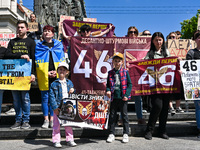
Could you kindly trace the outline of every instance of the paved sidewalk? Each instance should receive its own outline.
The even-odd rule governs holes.
[[[149,141],[150,140],[146,140],[142,137],[130,137],[130,142],[125,144],[121,142],[122,137],[116,137],[116,140],[112,143],[106,143],[106,138],[89,139],[85,138],[82,139],[76,138],[75,141],[78,145],[79,146],[71,148],[73,147],[66,146],[65,142],[63,137],[61,144],[64,146],[60,149],[81,150],[199,150],[200,148],[200,140],[195,137],[172,137],[168,140],[166,140],[159,138],[153,137],[153,139]],[[24,150],[50,150],[57,149],[59,148],[54,148],[51,139],[36,139],[34,140],[0,140],[0,150],[17,150],[15,149]]]

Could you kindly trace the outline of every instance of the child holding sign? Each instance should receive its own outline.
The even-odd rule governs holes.
[[[121,112],[123,123],[123,129],[124,129],[123,133],[123,137],[122,141],[123,143],[127,143],[129,140],[128,136],[129,132],[129,123],[127,111],[128,99],[130,99],[130,95],[132,87],[132,85],[130,77],[128,71],[122,68],[123,60],[123,54],[122,54],[118,52],[114,54],[113,58],[113,62],[114,68],[110,71],[108,73],[106,92],[106,94],[111,100],[109,124],[110,133],[107,139],[107,142],[110,143],[114,141],[115,139],[115,125],[117,113],[118,106],[119,107]]]
[[[60,109],[58,108],[62,100],[63,99],[68,97],[68,95],[74,92],[73,83],[68,79],[66,79],[66,75],[70,74],[69,73],[69,65],[65,62],[60,62],[57,69],[58,76],[59,74],[59,79],[55,80],[51,85],[50,90],[50,96],[49,94],[50,100],[50,104],[54,112],[53,121],[53,128],[52,139],[55,147],[59,148],[63,146],[60,143],[60,125],[58,117]],[[73,136],[73,132],[72,127],[69,127],[65,126],[65,130],[67,145],[71,146],[75,146],[77,145],[74,141]]]

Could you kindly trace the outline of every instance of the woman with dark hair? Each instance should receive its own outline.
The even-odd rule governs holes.
[[[53,39],[54,35],[54,29],[51,25],[46,25],[43,29],[43,34],[42,36],[44,40],[40,42],[36,45],[35,51],[36,69],[38,82],[39,88],[41,92],[42,105],[42,109],[44,117],[44,122],[42,126],[42,128],[54,127],[53,126],[53,111],[49,104],[49,88],[51,84],[57,77],[57,73],[56,71],[59,63],[65,61],[64,49],[62,43],[57,40]],[[49,117],[49,112],[50,114],[50,120]]]
[[[152,104],[152,108],[150,114],[147,126],[145,135],[145,139],[151,140],[152,138],[152,133],[154,129],[156,122],[159,116],[159,137],[166,139],[169,139],[168,135],[166,133],[166,124],[168,115],[169,97],[167,94],[152,94],[154,95],[150,95]],[[170,55],[168,51],[165,46],[165,43],[163,34],[160,32],[155,32],[152,36],[151,42],[151,46],[149,51],[146,56],[145,59],[152,59],[169,57]]]

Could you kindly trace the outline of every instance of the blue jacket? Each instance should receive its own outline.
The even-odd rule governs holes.
[[[59,83],[59,79],[56,79],[51,85],[50,89],[49,98],[50,104],[53,110],[57,109],[60,105],[60,104],[62,101],[62,87],[60,81]],[[71,80],[67,79],[66,78],[67,86],[67,91],[69,92],[70,89],[74,87],[74,86]]]

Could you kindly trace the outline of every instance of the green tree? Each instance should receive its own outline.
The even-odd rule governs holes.
[[[197,30],[198,16],[200,14],[200,10],[199,9],[197,13],[195,17],[194,15],[191,19],[183,20],[184,21],[180,23],[181,25],[182,40],[183,39],[191,39],[193,37],[193,33]]]

